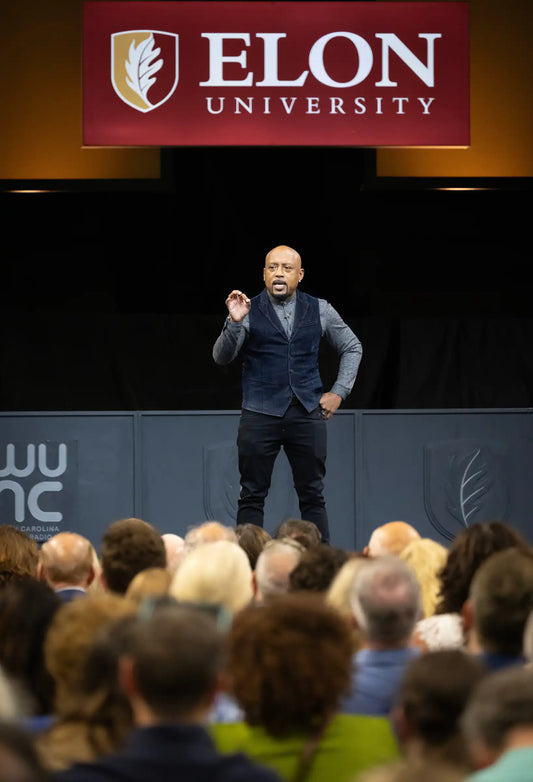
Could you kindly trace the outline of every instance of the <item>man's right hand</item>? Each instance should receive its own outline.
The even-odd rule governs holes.
[[[241,290],[233,290],[226,299],[226,305],[232,321],[239,322],[243,320],[245,316],[249,313],[251,305],[250,299]]]

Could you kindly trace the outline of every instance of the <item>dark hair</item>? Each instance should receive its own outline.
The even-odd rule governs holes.
[[[252,570],[254,570],[257,562],[258,557],[265,545],[271,538],[270,534],[263,528],[257,525],[249,523],[239,524],[235,527],[238,543],[248,556]]]
[[[0,664],[16,686],[20,689],[22,700],[26,700],[25,708],[33,714],[49,714],[53,709],[54,686],[53,678],[46,667],[44,659],[44,644],[47,631],[56,612],[63,603],[49,585],[29,576],[5,584],[0,591]]]
[[[322,535],[317,525],[310,521],[298,519],[287,519],[279,525],[272,537],[278,539],[288,537],[296,540],[306,547],[317,544],[322,543]]]
[[[107,529],[102,539],[101,558],[102,569],[108,590],[124,595],[128,586],[135,575],[142,570],[153,567],[166,568],[166,551],[163,539],[158,530],[146,521],[132,517],[113,522]]]
[[[329,587],[333,579],[342,566],[349,558],[348,552],[343,549],[333,547],[328,544],[322,543],[308,547],[302,554],[300,560],[289,575],[289,591],[293,592],[303,590],[325,592]]]
[[[244,712],[248,724],[261,726],[273,737],[283,737],[295,732],[313,733],[323,727],[329,718],[337,712],[341,696],[349,689],[353,648],[349,623],[331,606],[327,605],[322,596],[309,592],[275,595],[265,604],[247,606],[235,616],[230,634],[228,670],[233,684],[233,693]]]
[[[435,613],[459,613],[468,597],[472,579],[479,566],[493,553],[512,547],[529,548],[528,542],[523,535],[509,524],[497,520],[477,523],[463,530],[450,545],[446,562],[439,574],[440,586],[438,601]]]
[[[21,725],[17,723],[0,721],[0,782],[45,782],[49,777],[48,773],[42,762],[30,733]]]
[[[459,649],[445,649],[429,651],[412,660],[406,668],[396,695],[396,704],[402,708],[406,721],[416,738],[421,739],[427,748],[446,747],[451,756],[441,755],[441,759],[466,764],[467,751],[461,740],[460,719],[469,697],[478,683],[486,674],[486,670],[479,658]]]

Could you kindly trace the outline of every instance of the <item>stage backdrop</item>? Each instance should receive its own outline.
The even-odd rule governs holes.
[[[0,415],[0,522],[15,525],[40,542],[63,529],[85,534],[98,550],[106,527],[115,519],[136,515],[152,523],[161,531],[184,535],[191,526],[212,518],[232,526],[235,522],[239,483],[236,444],[239,411],[156,412],[14,413]],[[329,448],[326,492],[333,545],[361,550],[375,526],[399,518],[414,524],[421,534],[447,544],[461,529],[479,520],[502,519],[532,536],[533,485],[530,466],[533,461],[533,419],[530,408],[501,410],[339,411],[328,424]],[[271,533],[282,520],[300,515],[286,457],[282,451],[275,466],[272,489],[266,505],[265,526]]]

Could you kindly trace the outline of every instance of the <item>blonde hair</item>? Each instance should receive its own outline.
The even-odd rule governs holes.
[[[365,566],[369,562],[368,558],[362,555],[356,555],[350,557],[342,566],[333,579],[325,595],[326,602],[332,606],[348,621],[352,623],[353,617],[353,611],[350,599],[351,587],[360,568]],[[352,633],[355,651],[361,647],[361,634],[358,628],[353,623]]]
[[[168,591],[171,596],[181,601],[205,602],[221,605],[234,614],[252,600],[253,595],[252,584],[252,571],[247,554],[236,541],[220,540],[215,542],[201,544],[189,552],[174,575]]]
[[[167,593],[172,579],[172,574],[167,568],[146,568],[135,575],[130,583],[125,594],[126,598],[132,599],[138,603],[146,597],[155,597],[163,595]]]
[[[422,595],[422,605],[424,617],[433,616],[437,604],[440,587],[439,573],[446,563],[448,552],[447,548],[441,544],[429,538],[423,538],[412,541],[397,555],[410,566],[415,573],[420,584]]]

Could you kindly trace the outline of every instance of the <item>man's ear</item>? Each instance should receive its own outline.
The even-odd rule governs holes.
[[[369,547],[367,544],[363,549],[363,555],[366,557],[370,556],[369,555]]]
[[[89,586],[94,580],[96,576],[96,571],[93,565],[91,567],[86,580],[87,586]]]
[[[257,579],[255,569],[252,573],[252,589],[254,596],[257,594]]]
[[[474,623],[474,613],[472,603],[469,597],[464,603],[461,610],[461,615],[465,632],[468,633],[471,631]]]
[[[42,581],[47,581],[46,575],[44,567],[41,562],[39,562],[37,568],[37,578]]]
[[[139,693],[135,670],[135,664],[133,658],[126,655],[119,657],[118,666],[118,681],[121,689],[130,699],[135,697]]]

